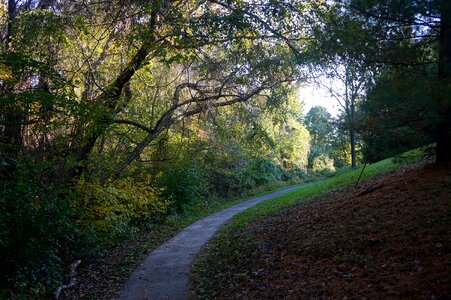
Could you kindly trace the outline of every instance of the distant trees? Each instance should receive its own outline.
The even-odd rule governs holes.
[[[450,24],[449,17],[451,11],[449,1],[434,0],[390,1],[343,1],[329,2],[314,11],[317,23],[311,27],[316,38],[310,42],[312,64],[325,76],[337,79],[342,82],[342,89],[331,89],[331,94],[340,99],[344,113],[342,125],[347,128],[351,149],[353,165],[355,164],[355,147],[357,134],[365,138],[365,149],[377,144],[371,142],[370,135],[374,139],[383,132],[385,136],[390,133],[399,134],[399,127],[414,128],[423,133],[422,143],[436,142],[436,158],[438,162],[450,160],[450,98],[443,95],[449,95]],[[392,99],[392,105],[386,101],[388,111],[392,112],[390,126],[383,126],[385,131],[375,128],[382,122],[375,122],[379,113],[389,114],[381,108],[372,115],[368,111],[359,113],[359,103],[373,101],[365,98],[369,91],[373,100],[379,88],[387,89],[389,80],[393,87],[405,82],[403,97],[394,89],[392,95],[398,94],[398,98],[387,93],[384,96]],[[427,96],[419,88],[427,80],[429,88],[428,96],[429,100],[425,101],[418,99]],[[418,101],[428,105],[420,111],[413,109]],[[410,145],[415,144],[416,136],[410,135],[412,139]],[[411,77],[416,77],[420,84],[416,85]],[[411,94],[407,93],[407,85],[411,86]],[[359,115],[366,114],[363,119]],[[393,130],[387,130],[391,125]],[[397,102],[405,104],[399,106]],[[410,116],[405,115],[409,111]]]
[[[340,116],[333,118],[324,106],[313,106],[307,113],[303,119],[303,123],[304,123],[311,136],[309,157],[309,168],[315,172],[325,170],[334,171],[336,167],[340,168],[340,167],[351,165],[351,149],[349,141],[348,128],[347,126],[342,126],[342,122],[344,122],[344,118]]]
[[[320,166],[315,166],[315,161],[324,160],[322,161],[329,160],[332,152],[332,143],[334,132],[333,121],[331,115],[324,106],[313,106],[307,113],[304,118],[304,123],[311,136],[309,159],[309,167],[315,170]]]
[[[340,123],[339,127],[347,137],[351,156],[351,166],[356,168],[357,158],[356,148],[357,140],[358,106],[364,97],[366,89],[371,82],[376,70],[368,61],[373,55],[375,42],[372,38],[372,28],[367,25],[364,20],[341,4],[331,2],[328,8],[323,12],[318,12],[319,22],[313,26],[316,38],[311,44],[318,56],[313,62],[319,78],[315,83],[327,91],[336,100],[341,110]]]

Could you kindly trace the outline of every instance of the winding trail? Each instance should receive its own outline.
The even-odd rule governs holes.
[[[180,232],[170,240],[162,245],[154,251],[133,271],[125,285],[120,291],[119,296],[114,299],[126,300],[124,299],[137,300],[150,299],[154,300],[167,299],[189,299],[189,274],[190,268],[198,252],[212,237],[219,227],[229,220],[235,215],[261,202],[313,184],[312,183],[304,185],[288,188],[248,200],[235,205],[206,217],[190,225]]]

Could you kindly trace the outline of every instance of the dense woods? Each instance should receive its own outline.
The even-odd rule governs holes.
[[[433,145],[436,162],[449,162],[451,158],[450,64],[451,52],[451,2],[444,0],[375,1],[307,1],[131,0],[120,1],[8,0],[0,4],[0,297],[44,297],[64,280],[67,264],[132,236],[150,224],[162,224],[168,215],[182,214],[187,207],[210,199],[238,197],[257,187],[304,181],[314,176],[329,176],[338,168],[354,167],[360,163],[375,161],[418,146]],[[298,86],[308,83],[326,87],[342,110],[335,120],[323,107],[317,106],[306,112],[297,98]]]

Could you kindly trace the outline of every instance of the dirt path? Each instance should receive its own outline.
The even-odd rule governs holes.
[[[189,294],[188,277],[190,267],[197,253],[212,237],[219,227],[229,220],[235,215],[261,202],[281,195],[313,184],[313,183],[285,189],[252,199],[246,201],[213,214],[192,224],[179,233],[174,237],[151,253],[132,273],[124,287],[120,290],[119,296],[114,299],[187,299]]]

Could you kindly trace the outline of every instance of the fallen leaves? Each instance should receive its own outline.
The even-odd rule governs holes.
[[[357,189],[352,188],[331,194],[307,203],[300,204],[272,215],[266,219],[251,223],[246,229],[234,233],[238,241],[244,234],[250,235],[258,247],[244,255],[233,260],[227,260],[226,254],[217,248],[216,259],[230,262],[215,270],[222,275],[220,284],[211,284],[203,297],[221,299],[259,299],[272,298],[295,299],[355,299],[418,298],[445,298],[451,296],[451,230],[451,167],[434,167],[429,165],[411,167],[365,182]],[[243,251],[247,244],[238,242],[233,252]]]

